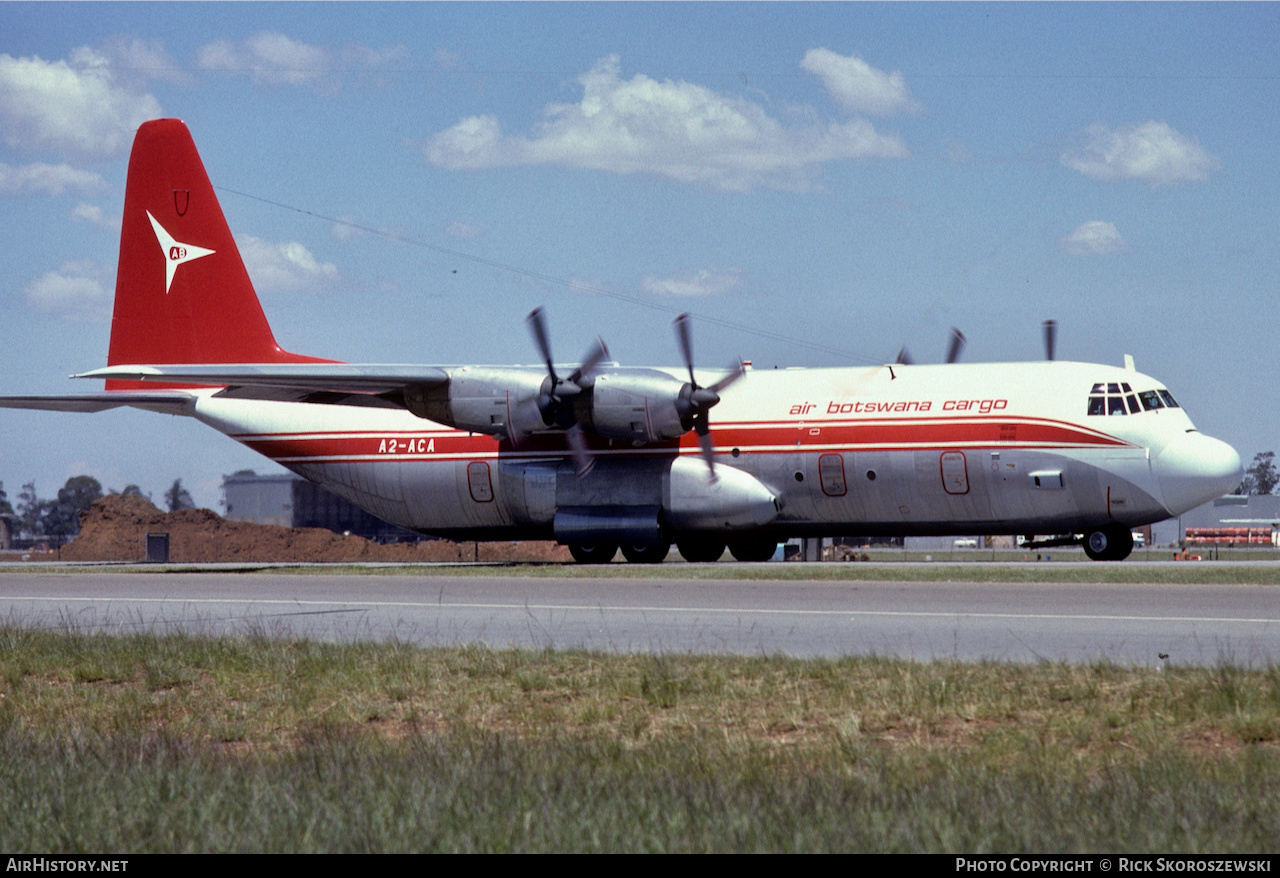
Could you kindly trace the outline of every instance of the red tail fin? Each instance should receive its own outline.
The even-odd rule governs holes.
[[[283,351],[274,338],[189,131],[181,120],[165,119],[146,122],[137,131],[129,163],[108,365],[130,364],[327,362]],[[131,389],[133,382],[108,382],[107,389]]]

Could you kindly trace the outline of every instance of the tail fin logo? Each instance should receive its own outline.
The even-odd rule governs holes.
[[[179,265],[214,253],[217,251],[199,247],[189,243],[179,242],[171,236],[157,220],[147,210],[147,215],[149,219],[166,260],[166,295],[169,292],[174,276]]]

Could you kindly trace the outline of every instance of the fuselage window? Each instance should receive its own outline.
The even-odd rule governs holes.
[[[1130,414],[1137,414],[1141,411],[1138,400],[1133,394],[1130,394],[1125,397],[1127,402]],[[1129,385],[1125,385],[1126,389]]]
[[[1118,383],[1109,383],[1107,386],[1108,393],[1115,394],[1121,393],[1120,387]]]
[[[1120,396],[1108,397],[1108,415],[1125,415],[1126,413],[1124,398]]]
[[[1139,394],[1140,399],[1144,409],[1149,411],[1163,408],[1164,404],[1156,391],[1144,391]]]
[[[1168,391],[1164,389],[1160,389],[1158,392],[1160,396],[1168,407],[1173,408],[1181,407],[1179,405]]]
[[[1099,396],[1094,396],[1089,398],[1088,415],[1092,416],[1097,415],[1106,415],[1105,397]]]

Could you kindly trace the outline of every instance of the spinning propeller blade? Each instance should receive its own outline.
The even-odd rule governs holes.
[[[951,338],[945,362],[952,365],[958,361],[965,345],[966,339],[964,335],[957,329],[953,327],[951,331]]]
[[[547,426],[557,424],[566,430],[566,439],[572,450],[578,474],[585,475],[595,463],[589,452],[586,436],[573,411],[573,401],[584,389],[583,382],[588,379],[601,362],[608,357],[608,351],[602,339],[598,338],[577,369],[565,380],[556,375],[543,308],[537,307],[526,318],[536,346],[546,365],[548,375],[538,396],[537,405]]]
[[[697,433],[702,455],[708,466],[713,480],[715,479],[714,458],[714,444],[710,434],[709,410],[720,402],[720,393],[745,375],[745,366],[740,360],[725,377],[704,388],[697,384],[694,371],[690,322],[690,316],[685,313],[678,316],[673,323],[679,347],[689,373],[690,382],[682,389],[678,405],[683,423]]]

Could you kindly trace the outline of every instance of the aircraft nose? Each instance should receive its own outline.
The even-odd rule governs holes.
[[[1155,462],[1157,475],[1166,509],[1173,515],[1178,515],[1236,489],[1241,481],[1243,470],[1240,455],[1229,444],[1197,432],[1187,432],[1172,441],[1158,454]]]

